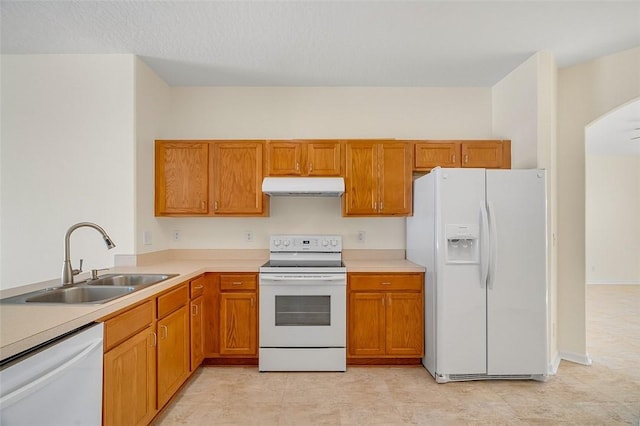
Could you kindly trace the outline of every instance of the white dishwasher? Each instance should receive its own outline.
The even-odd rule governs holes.
[[[0,368],[0,422],[1,426],[22,425],[100,425],[102,416],[103,323],[97,323],[74,331],[23,354],[14,359],[5,360]]]

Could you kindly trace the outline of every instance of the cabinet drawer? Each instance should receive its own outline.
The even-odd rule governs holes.
[[[349,289],[353,291],[364,291],[368,290],[375,291],[395,290],[416,291],[421,291],[423,279],[421,274],[371,274],[355,275],[349,275]]]
[[[190,299],[194,299],[203,294],[206,280],[205,281],[205,276],[202,276],[190,281]]]
[[[157,298],[158,308],[158,318],[160,319],[184,305],[188,302],[189,294],[187,283],[183,283],[176,288],[162,295]]]
[[[104,351],[106,352],[118,344],[152,324],[154,317],[153,302],[149,300],[104,322]]]
[[[225,290],[257,290],[257,278],[255,274],[238,274],[232,275],[228,274],[224,274],[220,276],[220,289],[224,291]]]

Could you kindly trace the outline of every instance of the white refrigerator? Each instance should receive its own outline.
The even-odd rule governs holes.
[[[407,219],[407,259],[426,267],[425,288],[425,355],[421,362],[438,382],[486,379],[546,379],[548,369],[547,284],[547,232],[546,171],[539,170],[442,169],[438,167],[414,182],[414,215]]]

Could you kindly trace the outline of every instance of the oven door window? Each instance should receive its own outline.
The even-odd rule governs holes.
[[[323,295],[299,295],[293,296],[275,295],[275,326],[331,326],[331,296]]]

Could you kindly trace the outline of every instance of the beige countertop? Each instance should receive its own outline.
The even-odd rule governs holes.
[[[206,272],[258,272],[260,266],[266,262],[266,258],[259,259],[238,259],[172,260],[160,262],[151,265],[131,267],[115,267],[104,273],[147,273],[180,274],[175,277],[104,304],[70,305],[56,304],[0,304],[0,360],[7,358],[87,324]],[[344,259],[348,272],[424,272],[424,268],[402,259],[374,260]],[[57,280],[37,284],[4,290],[0,292],[0,299],[43,288],[59,285]],[[82,275],[76,280],[83,280]]]

